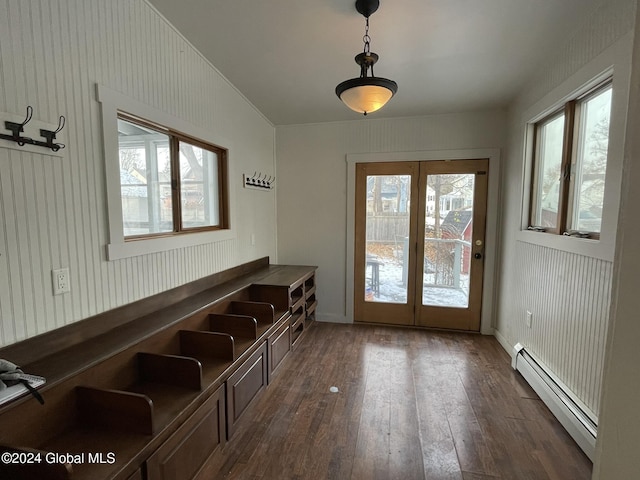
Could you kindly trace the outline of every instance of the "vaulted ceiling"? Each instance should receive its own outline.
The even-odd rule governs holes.
[[[381,56],[375,67],[375,75],[398,82],[398,94],[381,110],[372,114],[370,118],[410,116],[505,107],[564,39],[571,36],[583,21],[603,0],[381,0],[379,9],[370,18],[371,51]],[[361,118],[340,102],[334,91],[336,84],[360,74],[353,57],[362,51],[365,20],[355,9],[355,0],[149,0],[153,5],[232,83],[275,125],[321,122]]]

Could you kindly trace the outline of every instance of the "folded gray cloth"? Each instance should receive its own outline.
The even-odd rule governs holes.
[[[4,390],[8,387],[4,381],[15,381],[20,380],[21,376],[23,372],[18,366],[4,359],[0,359],[0,390]]]

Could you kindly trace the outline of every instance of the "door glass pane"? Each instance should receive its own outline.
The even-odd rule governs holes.
[[[367,177],[366,237],[365,302],[407,303],[408,255],[409,220],[411,175],[376,175]]]
[[[469,280],[473,224],[473,206],[475,174],[443,174],[427,176],[427,184],[425,218],[422,305],[467,308],[469,301]]]

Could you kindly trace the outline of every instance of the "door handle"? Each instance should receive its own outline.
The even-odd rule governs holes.
[[[482,258],[482,254],[478,252],[474,254],[474,258],[476,259],[480,259]]]

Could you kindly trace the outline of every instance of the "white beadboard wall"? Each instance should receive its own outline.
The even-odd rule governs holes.
[[[573,74],[600,53],[620,39],[623,34],[630,31],[634,28],[634,18],[636,6],[636,0],[602,0],[599,6],[585,16],[580,26],[574,31],[567,32],[569,36],[563,44],[556,46],[547,58],[547,64],[540,66],[536,75],[514,100],[512,110],[526,108]]]
[[[612,262],[569,253],[524,242],[517,242],[515,263],[509,268],[514,272],[511,293],[515,296],[509,304],[508,316],[519,321],[514,322],[511,334],[547,365],[596,416],[599,409],[600,395],[608,321],[612,275]],[[525,319],[527,310],[533,313],[532,328],[526,326]]]
[[[558,249],[520,240],[523,194],[529,189],[524,184],[524,136],[526,116],[534,106],[541,105],[564,81],[570,83],[595,61],[599,64],[610,61],[618,75],[615,99],[624,108],[617,108],[617,120],[612,120],[610,137],[615,139],[616,145],[610,145],[610,160],[614,175],[621,167],[626,113],[624,109],[628,95],[628,65],[631,60],[629,34],[634,26],[636,0],[605,0],[583,21],[582,26],[550,55],[546,66],[541,66],[536,76],[513,103],[509,111],[509,132],[508,147],[503,172],[503,198],[500,275],[496,329],[496,335],[509,351],[518,342],[522,343],[554,373],[595,416],[599,415],[605,349],[611,300],[613,244],[605,259],[576,252],[566,248]],[[532,328],[526,326],[526,310],[533,312]],[[616,51],[609,59],[608,51]]]
[[[504,110],[486,111],[401,118],[369,118],[343,122],[280,126],[276,126],[279,184],[288,186],[277,191],[278,213],[278,259],[284,263],[311,263],[318,266],[318,296],[323,306],[318,313],[318,319],[324,321],[347,322],[353,312],[347,312],[346,286],[347,270],[347,154],[360,153],[387,153],[476,149],[501,149],[505,143],[506,117]],[[287,220],[294,218],[309,218],[302,229],[299,223]]]
[[[275,173],[275,128],[151,6],[143,0],[0,0],[0,114],[24,115],[27,105],[33,106],[35,120],[56,124],[59,114],[68,119],[63,134],[67,147],[57,156],[0,147],[0,347],[30,337],[263,256],[275,257],[275,194],[241,189],[241,176],[245,171]],[[104,160],[99,104],[95,98],[95,84],[100,84],[203,129],[210,129],[229,141],[231,181],[238,184],[231,199],[234,239],[108,262],[104,254],[108,239]],[[69,267],[71,293],[54,297],[52,293],[51,269]],[[251,245],[250,236],[255,233],[256,245]]]

